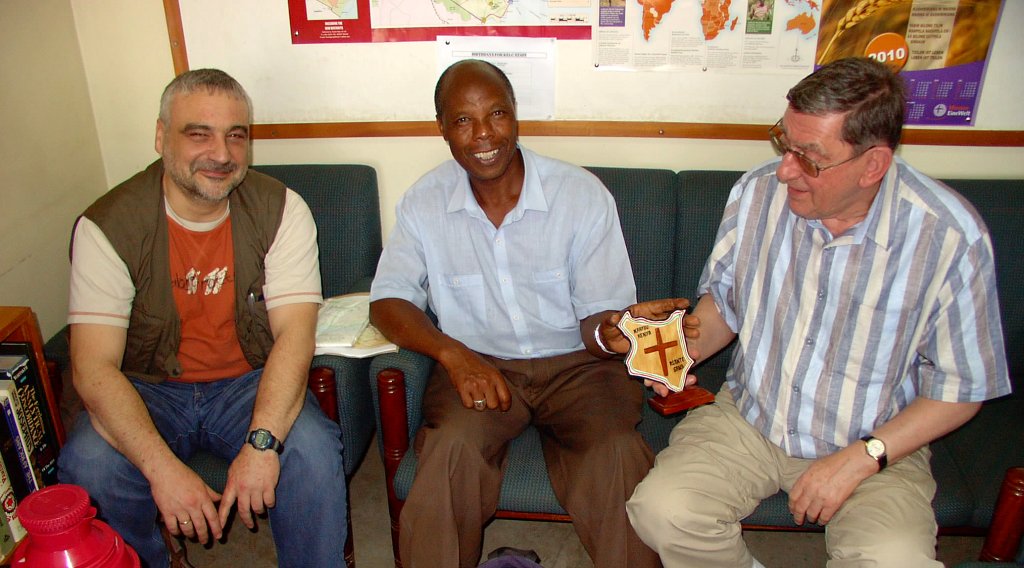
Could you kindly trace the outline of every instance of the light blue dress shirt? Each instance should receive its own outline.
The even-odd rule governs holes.
[[[371,300],[400,297],[423,309],[429,308],[437,315],[439,328],[474,351],[510,360],[553,356],[583,349],[578,321],[600,311],[622,309],[636,302],[636,290],[614,200],[598,179],[582,168],[521,149],[525,166],[525,178],[519,201],[497,228],[490,222],[473,195],[466,172],[453,160],[443,163],[416,182],[399,201],[396,208],[396,224],[383,251],[371,289]]]

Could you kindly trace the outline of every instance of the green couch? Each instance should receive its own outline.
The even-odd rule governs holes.
[[[933,444],[932,466],[939,486],[933,505],[943,534],[987,534],[1000,485],[1007,467],[1024,464],[1024,290],[1024,180],[946,180],[973,203],[989,225],[995,249],[1000,302],[1015,394],[986,404],[973,422]],[[728,192],[743,172],[698,170],[678,172],[638,168],[594,168],[588,168],[606,184],[617,203],[640,301],[677,295],[694,299],[698,279],[711,250]],[[397,544],[398,516],[415,474],[416,456],[410,445],[422,420],[421,409],[422,396],[433,362],[420,354],[404,351],[376,357],[371,366],[373,395],[377,411],[380,450],[384,460],[393,539]],[[538,434],[532,427],[511,443],[497,517],[568,520],[552,491],[543,465]],[[818,526],[795,526],[787,506],[787,496],[782,492],[764,501],[744,523],[748,529],[821,530]],[[662,416],[646,406],[639,429],[656,452],[666,446],[670,431],[681,416]],[[715,393],[723,382],[731,351],[727,349],[694,369],[701,385]],[[1015,522],[1018,542],[1023,510]],[[395,546],[396,566],[401,563]]]

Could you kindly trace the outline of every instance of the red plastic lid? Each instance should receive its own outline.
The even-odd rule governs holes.
[[[62,533],[77,525],[85,519],[94,516],[95,510],[91,507],[87,492],[79,486],[70,484],[57,484],[39,490],[28,495],[18,506],[18,516],[27,532],[38,535],[50,535]]]

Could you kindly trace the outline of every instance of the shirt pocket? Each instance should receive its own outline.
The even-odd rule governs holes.
[[[440,297],[439,321],[442,331],[448,326],[448,331],[479,331],[487,323],[486,312],[486,299],[484,278],[483,274],[446,274],[443,281],[442,291]]]
[[[554,326],[561,328],[576,327],[579,323],[573,310],[568,269],[563,266],[555,269],[533,272],[533,282],[537,297],[539,313],[538,317]]]
[[[873,389],[882,388],[887,397],[902,379],[902,375],[906,370],[906,358],[915,348],[921,310],[919,306],[909,306],[901,302],[870,298],[852,298],[848,310],[834,328],[831,345],[827,352],[827,373],[835,381],[843,380],[851,385],[858,385],[863,388],[863,380],[869,378],[874,384]],[[892,381],[895,372],[900,378]],[[897,366],[893,367],[894,359]]]

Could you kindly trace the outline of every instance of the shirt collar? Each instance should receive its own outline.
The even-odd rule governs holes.
[[[889,168],[882,180],[877,194],[866,217],[857,228],[855,232],[855,242],[860,243],[866,238],[870,239],[884,249],[888,249],[895,219],[896,203],[898,196],[899,175],[898,166],[900,162],[898,158],[894,156]]]
[[[896,189],[899,177],[897,165],[898,158],[894,157],[889,169],[885,175],[865,217],[845,233],[827,240],[830,246],[853,245],[862,244],[866,239],[870,239],[884,249],[888,249],[895,207],[894,202],[897,195]],[[810,225],[827,233],[828,229],[818,219],[808,221]]]
[[[522,218],[526,210],[548,211],[548,204],[544,194],[537,168],[535,154],[517,144],[523,158],[524,164],[524,178],[522,191],[516,205],[506,217],[508,222],[513,222]],[[448,203],[447,213],[464,210],[479,217],[486,218],[471,189],[468,174],[460,167],[462,173]]]

